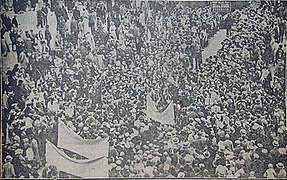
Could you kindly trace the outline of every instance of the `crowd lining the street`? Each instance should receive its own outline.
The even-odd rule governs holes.
[[[33,30],[23,32],[18,24],[16,15],[12,20],[6,13],[1,15],[1,54],[4,58],[9,53],[16,52],[18,62],[13,68],[2,74],[2,100],[3,178],[22,177],[39,177],[50,178],[59,176],[57,168],[52,165],[46,166],[45,153],[46,138],[53,143],[57,144],[57,123],[60,119],[71,129],[87,140],[99,137],[109,137],[109,177],[189,177],[286,178],[287,154],[287,133],[285,107],[285,73],[286,46],[283,42],[286,37],[286,17],[282,4],[275,8],[270,2],[262,3],[256,10],[249,7],[230,13],[228,19],[232,20],[228,34],[217,54],[206,59],[202,60],[202,50],[208,46],[208,41],[220,28],[220,24],[223,20],[222,15],[211,11],[209,7],[187,8],[176,2],[160,2],[152,1],[142,4],[138,7],[128,1],[118,1],[113,5],[100,2],[94,7],[84,1],[72,4],[70,0],[58,4],[54,1],[50,4],[46,2],[30,5],[37,16],[37,33]],[[175,125],[165,125],[148,118],[145,114],[147,94],[156,102],[158,110],[163,110],[169,102],[182,103],[183,109],[175,109]],[[52,36],[48,15],[55,14],[57,23],[57,36]],[[39,168],[44,168],[43,173],[38,173]]]

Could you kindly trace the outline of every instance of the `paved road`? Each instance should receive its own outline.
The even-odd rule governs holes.
[[[219,30],[209,41],[209,43],[207,47],[206,47],[202,53],[203,62],[205,62],[205,59],[209,57],[210,56],[216,55],[218,50],[221,48],[221,43],[226,37],[226,30]]]
[[[37,24],[36,11],[27,11],[21,14],[17,14],[17,18],[19,25],[19,29],[23,31],[23,32],[33,30],[35,34],[39,32],[40,29],[44,35],[45,28],[37,28],[36,26]],[[5,72],[10,69],[10,71],[17,62],[17,56],[15,52],[10,52],[6,57],[2,57],[1,60],[3,63],[3,71]],[[56,35],[56,23],[57,25],[55,14],[49,11],[48,18],[48,23],[50,27],[50,30],[53,37],[51,44],[52,48],[56,47],[55,46],[54,38]],[[8,33],[5,34],[5,35],[7,43],[10,45],[10,49],[12,49],[10,38]],[[12,19],[14,15],[14,14],[11,10],[6,14],[9,15]]]

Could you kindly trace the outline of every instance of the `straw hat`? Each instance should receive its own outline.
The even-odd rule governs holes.
[[[253,156],[255,159],[259,159],[259,155],[256,153],[254,153]]]
[[[186,142],[183,142],[183,147],[185,147],[185,148],[190,146],[190,144],[187,140]]]
[[[210,156],[210,152],[208,151],[206,151],[202,154],[206,157],[204,158],[209,158]]]
[[[286,155],[287,153],[285,148],[278,148],[278,152],[281,154]]]
[[[83,130],[84,131],[88,131],[90,129],[88,127],[84,127]]]
[[[21,155],[23,152],[23,150],[19,148],[20,149],[16,149],[15,151],[15,155]]]
[[[167,137],[171,137],[172,135],[172,133],[171,132],[167,132],[166,135]]]
[[[277,141],[273,141],[272,145],[275,147],[279,147],[279,142]]]
[[[256,145],[260,148],[262,148],[264,146],[260,143],[259,143]]]
[[[285,168],[283,163],[280,162],[275,166],[280,169],[284,169]]]
[[[177,137],[175,137],[172,139],[173,143],[179,143],[179,138]]]
[[[117,171],[120,171],[121,169],[120,165],[119,167],[118,165],[116,168]]]
[[[5,160],[11,162],[13,158],[11,158],[13,157],[9,155],[7,156],[6,156]]]
[[[252,129],[256,130],[261,126],[257,123],[254,123],[253,127],[252,125]]]
[[[121,160],[117,160],[116,163],[118,165],[122,164],[122,161]]]

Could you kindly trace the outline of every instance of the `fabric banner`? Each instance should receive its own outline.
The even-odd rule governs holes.
[[[157,121],[162,123],[163,124],[175,124],[174,117],[174,107],[172,102],[170,102],[170,103],[165,110],[161,112],[159,111],[158,110],[155,105],[156,105],[155,103],[149,95],[147,95],[147,106],[146,115],[150,118]]]
[[[59,121],[58,130],[58,147],[61,148],[74,152],[82,156],[86,157],[90,159],[94,159],[102,157],[107,157],[108,155],[109,147],[108,138],[102,139],[104,138],[90,139],[84,139],[66,126],[62,121]]]
[[[59,171],[61,171],[77,176],[85,178],[95,178],[102,177],[100,178],[108,177],[108,172],[109,168],[108,161],[106,157],[99,158],[94,160],[80,160],[71,158],[62,151],[52,144],[51,142],[47,141],[46,146],[46,158],[47,164],[51,165],[55,165]]]

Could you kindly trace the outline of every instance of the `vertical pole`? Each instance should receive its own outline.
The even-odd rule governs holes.
[[[285,113],[286,125],[287,127],[287,44],[285,47],[285,63],[284,61],[285,65]],[[286,42],[286,35],[285,37],[285,44]],[[287,29],[287,24],[285,24],[285,25]]]
[[[100,101],[101,115],[101,119],[103,116],[103,108],[102,95],[102,89],[103,85],[102,82],[103,84],[102,78],[103,78],[101,75],[100,80],[100,85],[99,83],[100,89]]]

